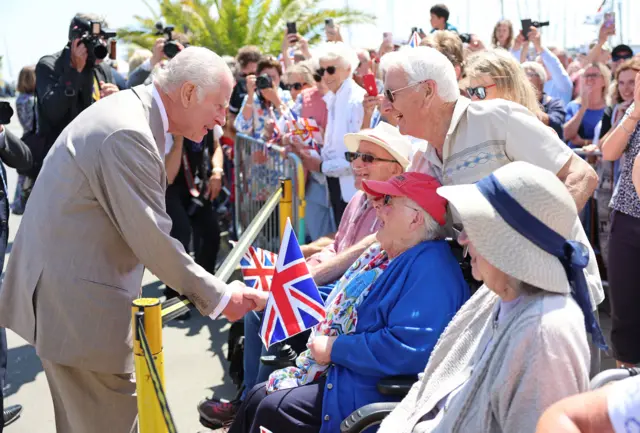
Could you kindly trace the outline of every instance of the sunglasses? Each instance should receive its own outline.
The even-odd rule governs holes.
[[[429,80],[424,80],[401,88],[399,89],[394,90],[386,89],[385,91],[385,95],[387,99],[388,99],[390,103],[394,103],[395,101],[395,94],[401,91],[424,83]]]
[[[355,161],[360,157],[364,163],[372,163],[375,161],[391,162],[396,163],[398,162],[396,160],[386,159],[376,157],[373,155],[364,153],[356,152],[345,152],[345,159],[350,163]]]
[[[313,75],[314,80],[316,83],[320,83],[322,80],[322,76],[316,73],[316,74]]]
[[[483,100],[485,99],[487,95],[486,93],[486,89],[494,87],[496,87],[496,83],[489,85],[485,86],[473,87],[468,87],[466,90],[469,97],[469,98],[473,98],[475,94],[478,99]]]
[[[290,88],[295,90],[298,91],[302,90],[302,89],[306,83],[301,83],[297,82],[290,85]]]
[[[333,75],[336,73],[337,69],[335,66],[330,66],[326,68],[322,68],[317,69],[317,75],[321,76],[320,77],[324,76],[325,70],[329,75]]]
[[[616,55],[612,56],[612,61],[615,62],[619,61],[620,60],[626,60],[631,58],[634,56],[631,54],[628,53],[624,54]]]
[[[602,75],[598,73],[592,73],[590,74],[584,74],[585,79],[596,79],[601,77]]]
[[[389,195],[385,195],[383,198],[383,206],[385,206],[385,207],[390,205],[391,201],[393,198],[393,196]],[[415,211],[419,211],[419,210],[405,204],[402,204],[406,207]]]

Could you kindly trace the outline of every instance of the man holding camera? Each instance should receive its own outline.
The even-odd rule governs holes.
[[[38,134],[42,139],[43,148],[34,150],[34,165],[39,166],[53,143],[65,127],[81,112],[93,103],[118,91],[110,67],[101,63],[108,53],[106,40],[116,34],[103,29],[103,20],[94,15],[77,14],[73,19],[69,29],[69,41],[66,47],[60,52],[42,57],[36,67],[36,89],[38,113]]]

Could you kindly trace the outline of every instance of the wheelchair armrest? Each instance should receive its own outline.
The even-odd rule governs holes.
[[[381,394],[391,396],[398,396],[403,397],[407,395],[414,383],[418,381],[417,375],[407,375],[403,376],[394,376],[382,379],[378,382],[377,387],[378,390]]]
[[[270,366],[278,368],[284,368],[294,366],[297,355],[295,351],[288,345],[283,345],[278,352],[277,355],[269,355],[260,357],[262,365]]]
[[[341,423],[340,429],[341,433],[358,433],[363,431],[369,427],[381,423],[384,418],[393,411],[393,409],[400,403],[394,402],[386,402],[382,403],[375,403],[364,406],[356,410]]]

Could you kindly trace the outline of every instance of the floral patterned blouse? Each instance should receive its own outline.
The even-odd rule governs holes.
[[[35,125],[34,112],[35,97],[34,94],[22,93],[16,98],[16,106],[18,118],[24,131],[24,132],[31,131]]]
[[[633,164],[637,155],[640,153],[640,121],[630,137],[624,153],[624,160],[622,170],[619,181],[616,185],[610,205],[611,208],[615,210],[636,218],[640,218],[640,199],[634,188],[632,177]],[[632,104],[624,116],[628,116],[633,112],[635,104]]]
[[[265,129],[265,122],[271,117],[270,110],[266,108],[261,102],[256,91],[253,100],[253,108],[252,117],[248,119],[244,119],[243,112],[244,108],[247,101],[248,95],[245,95],[240,111],[235,119],[234,126],[238,133],[245,134],[257,139],[271,139],[271,137],[263,137],[263,133]],[[278,94],[283,104],[287,105],[291,109],[294,105],[289,91],[278,88]],[[282,115],[276,106],[273,110],[274,121],[278,122]]]

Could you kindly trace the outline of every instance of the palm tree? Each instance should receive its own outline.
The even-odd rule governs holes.
[[[345,25],[360,23],[373,23],[375,19],[373,15],[346,7],[341,9],[319,9],[320,0],[158,0],[160,13],[155,12],[146,0],[142,0],[149,8],[152,14],[149,18],[134,16],[140,27],[121,30],[118,34],[120,39],[150,49],[155,39],[155,24],[159,21],[175,26],[175,30],[188,34],[192,44],[207,47],[221,55],[235,55],[240,47],[247,45],[257,45],[265,53],[276,54],[280,51],[286,22],[295,21],[299,32],[307,38],[311,44],[318,41],[323,30],[325,19],[332,17],[337,24]]]

